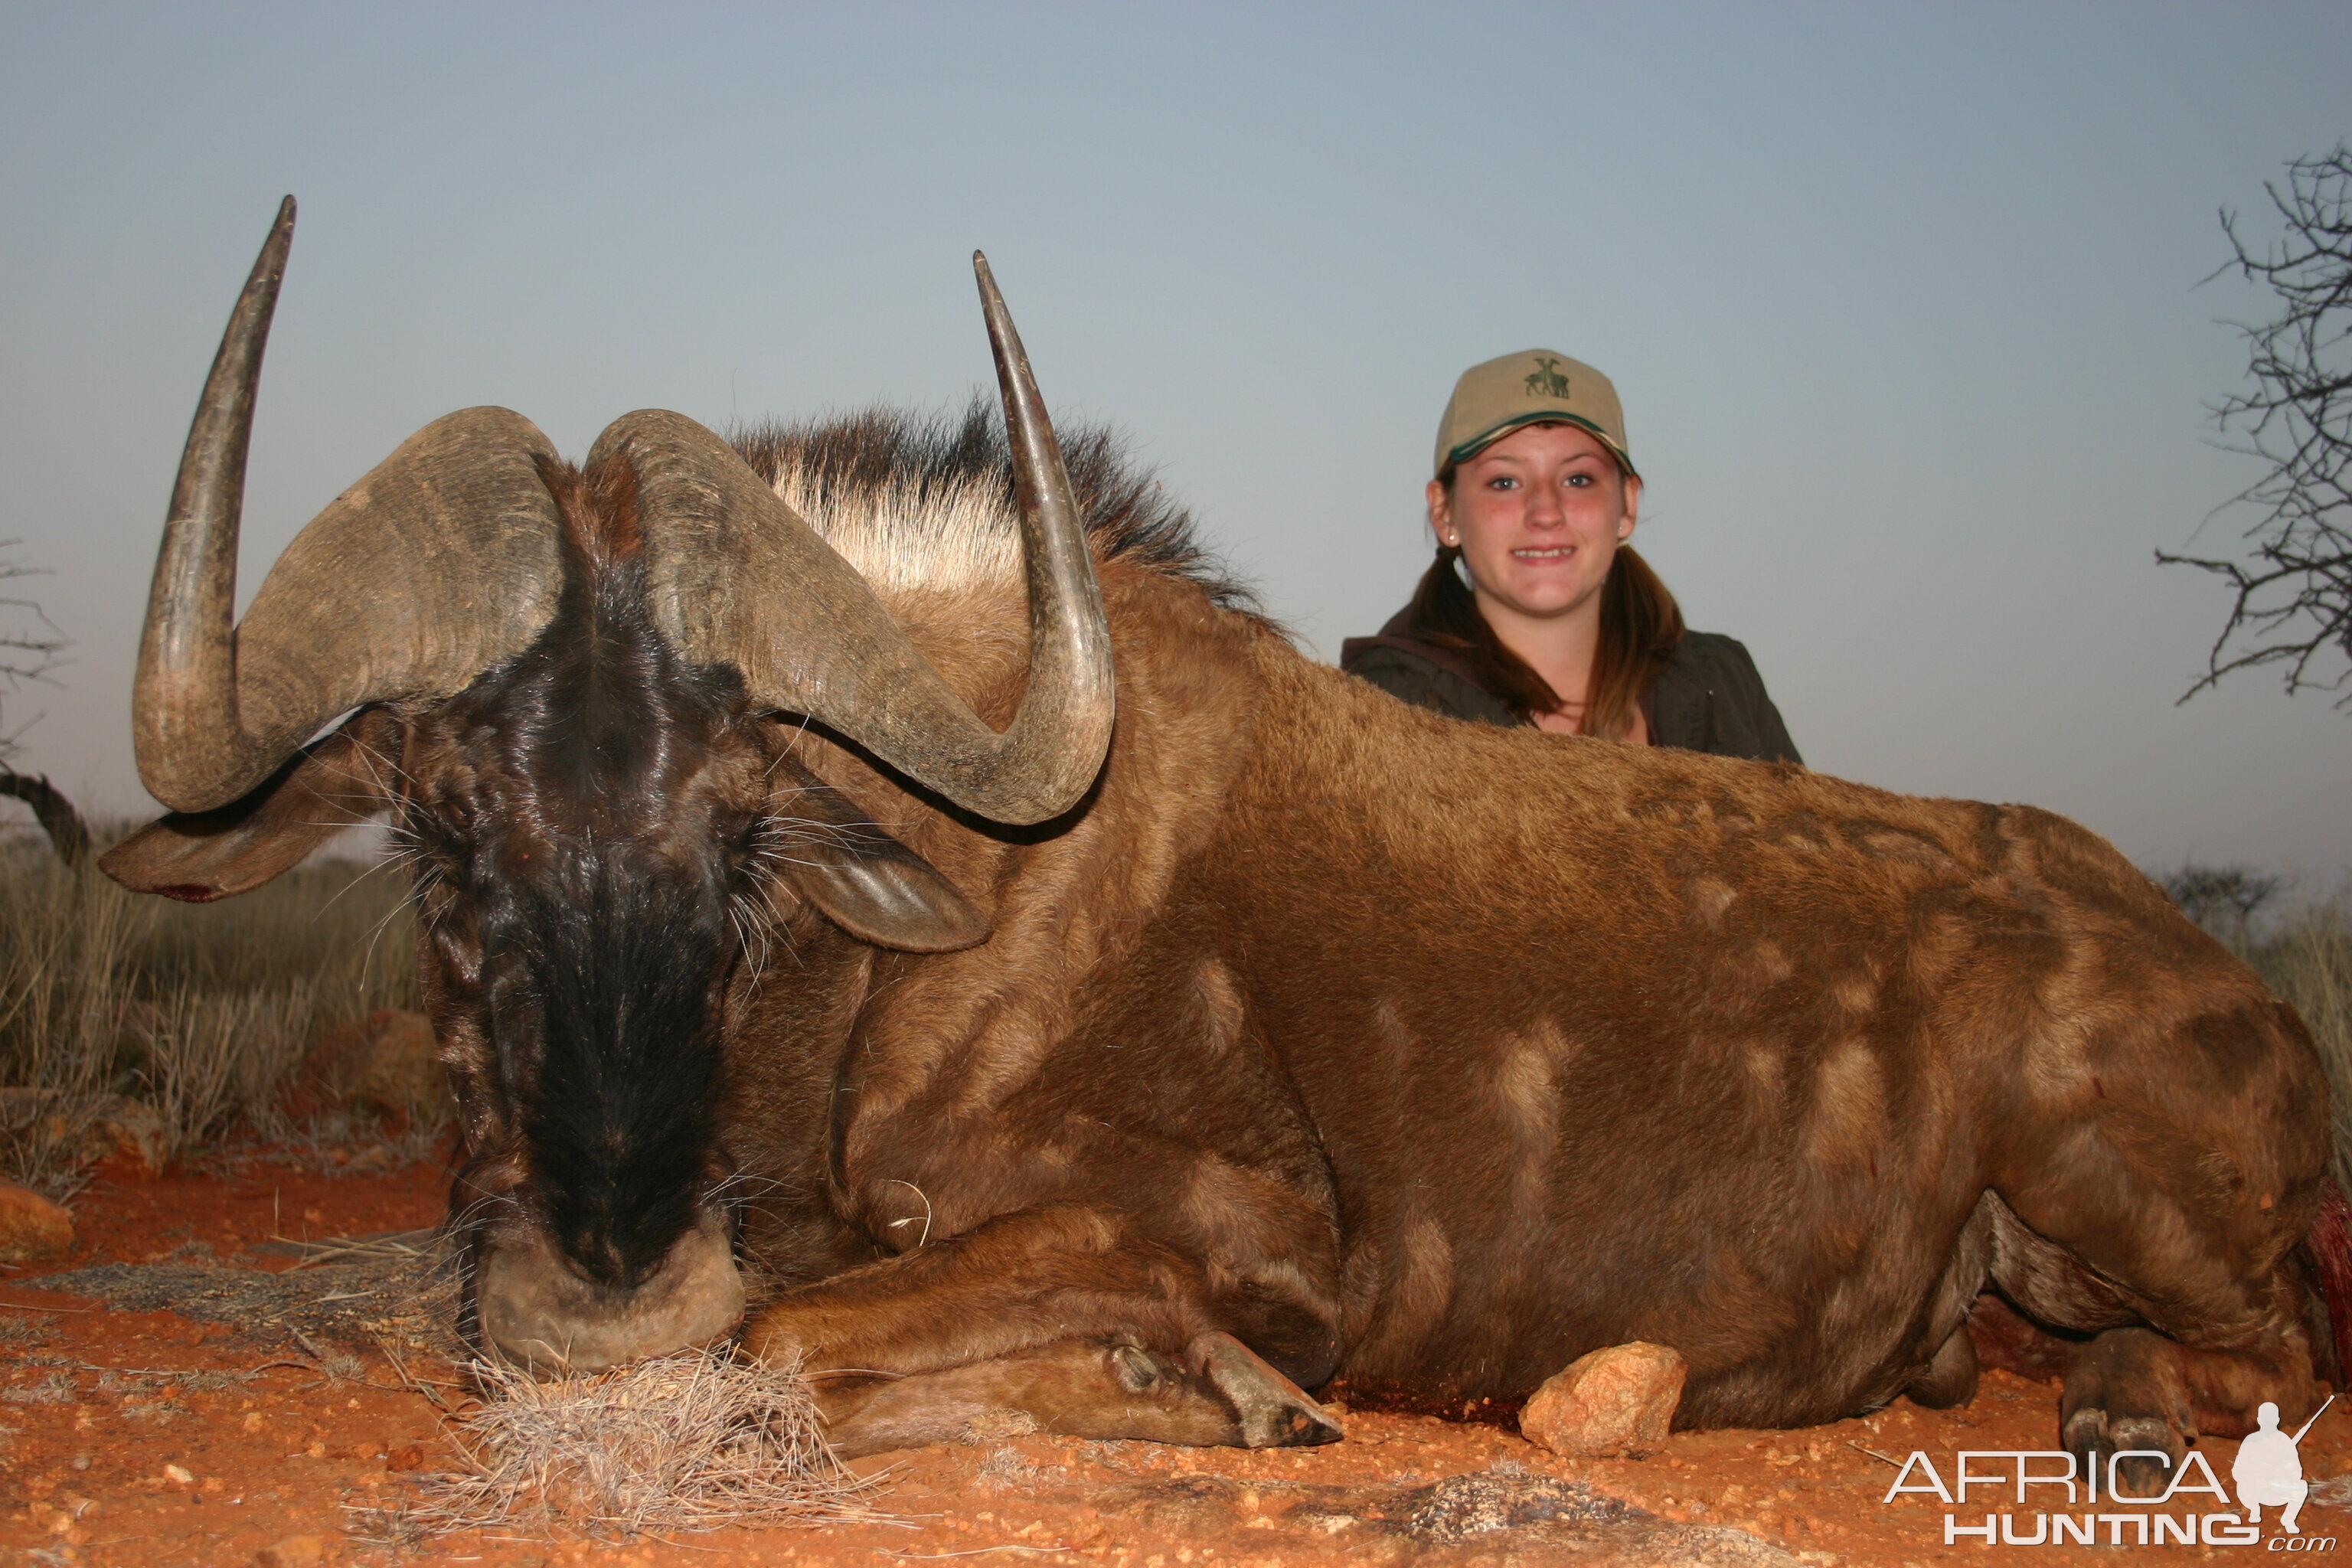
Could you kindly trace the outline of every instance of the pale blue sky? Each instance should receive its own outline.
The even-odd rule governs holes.
[[[0,32],[0,528],[75,647],[60,689],[0,699],[11,725],[38,710],[26,761],[105,809],[142,805],[128,746],[129,662],[173,466],[221,322],[281,193],[303,213],[261,399],[242,586],[248,592],[292,529],[422,423],[470,403],[516,406],[573,452],[628,408],[669,405],[710,423],[888,401],[956,404],[989,376],[965,257],[988,249],[1055,407],[1121,425],[1276,612],[1326,658],[1401,604],[1427,555],[1419,500],[1435,416],[1465,364],[1540,342],[1612,373],[1651,489],[1641,541],[1699,626],[1743,637],[1815,766],[1887,787],[2046,805],[2086,822],[2144,863],[2242,859],[2296,870],[2319,893],[2352,868],[2352,720],[2254,675],[2177,708],[2224,609],[2217,585],[2155,564],[2253,473],[2211,443],[2203,405],[2240,384],[2244,352],[2219,319],[2263,308],[2235,282],[2195,286],[2225,258],[2216,208],[2255,210],[2284,161],[2352,136],[2352,6],[2310,5],[1059,6],[5,5]]]

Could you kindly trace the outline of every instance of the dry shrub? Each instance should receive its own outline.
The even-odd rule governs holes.
[[[43,848],[0,844],[0,1085],[47,1092],[13,1099],[0,1114],[0,1175],[61,1201],[79,1190],[84,1180],[81,1150],[100,1102],[122,1075],[134,1008],[132,951],[141,923],[127,894],[57,863]]]
[[[264,1107],[299,1063],[307,1046],[306,1033],[316,1009],[315,986],[298,979],[282,988],[226,993],[174,990],[145,1013],[140,1029],[143,1058],[139,1071],[142,1097],[157,1110],[163,1123],[166,1159],[180,1160],[249,1108]]]
[[[2334,1107],[2334,1174],[2340,1189],[2352,1194],[2352,916],[2348,916],[2346,899],[2305,910],[2284,924],[2252,954],[2254,964],[2276,994],[2294,1006],[2311,1033],[2327,1071]]]
[[[452,1422],[471,1470],[438,1479],[406,1522],[430,1531],[523,1527],[550,1537],[565,1530],[602,1538],[742,1525],[802,1525],[886,1521],[866,1500],[877,1483],[849,1473],[831,1454],[805,1380],[797,1368],[739,1361],[724,1352],[695,1352],[642,1362],[604,1373],[539,1378],[503,1364],[476,1363],[485,1402]]]
[[[139,1095],[163,1121],[167,1158],[182,1157],[238,1125],[264,1126],[304,1050],[331,1026],[387,1007],[415,1007],[414,937],[401,879],[388,871],[341,859],[300,868],[247,896],[198,907],[127,892],[92,870],[65,868],[36,838],[0,839],[0,1088],[47,1091],[0,1100],[0,1175],[62,1198],[80,1184],[89,1124],[109,1095]]]

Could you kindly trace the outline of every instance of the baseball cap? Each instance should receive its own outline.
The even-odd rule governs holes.
[[[1627,450],[1622,413],[1614,386],[1603,374],[1576,360],[1547,349],[1532,349],[1498,357],[1472,367],[1459,378],[1441,421],[1435,449],[1435,471],[1465,461],[1521,425],[1552,422],[1570,423],[1590,431],[1612,451],[1627,473],[1639,476]]]

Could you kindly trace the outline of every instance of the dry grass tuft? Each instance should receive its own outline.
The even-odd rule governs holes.
[[[59,865],[23,843],[0,842],[0,1084],[46,1092],[16,1098],[0,1111],[0,1175],[61,1201],[77,1192],[84,1180],[79,1152],[103,1098],[124,1076],[133,1024],[130,956],[142,922],[127,894]]]
[[[2344,899],[2302,910],[2251,952],[2250,959],[2275,993],[2294,1006],[2311,1033],[2328,1074],[2335,1115],[2333,1173],[2340,1189],[2352,1194],[2352,913]]]
[[[567,1531],[604,1538],[745,1525],[814,1525],[887,1521],[866,1500],[877,1484],[843,1468],[827,1447],[816,1409],[798,1368],[741,1362],[722,1352],[698,1352],[652,1360],[598,1374],[539,1379],[509,1366],[476,1363],[486,1401],[451,1423],[471,1471],[440,1478],[405,1524],[436,1533],[464,1529],[528,1529],[548,1537]]]
[[[113,1097],[133,1097],[153,1113],[159,1156],[168,1163],[201,1152],[238,1130],[288,1142],[293,1131],[278,1103],[305,1052],[329,1027],[385,1007],[415,1007],[413,931],[401,879],[389,871],[332,859],[300,868],[247,896],[201,908],[130,893],[89,868],[66,868],[38,843],[0,833],[0,1088],[23,1091],[0,1100],[0,1175],[63,1199],[82,1181],[90,1126]]]
[[[14,1351],[36,1349],[49,1342],[57,1337],[57,1315],[45,1313],[25,1314],[15,1312],[0,1312],[0,1349]]]
[[[317,1004],[315,985],[306,978],[288,981],[282,987],[219,994],[175,988],[142,1012],[139,1030],[141,1097],[160,1114],[165,1154],[173,1161],[184,1158],[241,1114],[266,1106],[302,1059]]]

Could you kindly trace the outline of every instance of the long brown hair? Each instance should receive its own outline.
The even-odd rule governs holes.
[[[1639,701],[1668,663],[1685,629],[1680,608],[1665,584],[1630,545],[1620,545],[1601,590],[1601,627],[1580,729],[1584,734],[1619,741],[1628,734]],[[1473,592],[1456,570],[1461,548],[1440,544],[1433,563],[1420,580],[1407,611],[1412,636],[1456,652],[1481,685],[1524,720],[1559,709],[1562,699],[1544,678],[1502,642],[1480,613]],[[1454,476],[1449,468],[1439,479],[1450,489]]]

